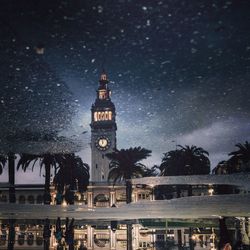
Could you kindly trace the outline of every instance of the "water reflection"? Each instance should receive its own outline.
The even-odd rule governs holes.
[[[218,219],[210,220],[147,220],[125,221],[97,221],[91,224],[86,221],[76,221],[68,219],[59,221],[57,220],[1,220],[0,245],[0,249],[41,249],[60,250],[72,249],[76,250],[89,249],[97,249],[110,250],[119,249],[123,250],[128,249],[134,250],[141,249],[153,250],[162,249],[219,249],[219,241],[223,240],[230,241],[235,247],[235,249],[242,249],[242,237],[244,237],[243,228],[248,238],[250,226],[247,220],[243,219],[227,218],[226,224],[226,228],[220,223]],[[10,232],[12,228],[15,232]]]

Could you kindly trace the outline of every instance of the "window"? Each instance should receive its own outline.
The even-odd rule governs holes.
[[[37,198],[37,204],[42,204],[43,202],[43,196],[42,195],[38,195]]]
[[[24,243],[25,234],[24,233],[20,233],[18,236],[18,243],[19,245],[23,245]]]
[[[0,202],[7,202],[7,196],[5,195],[0,195]]]
[[[25,200],[25,196],[21,195],[20,197],[19,195],[19,204],[25,204],[26,198]]]
[[[27,244],[29,245],[33,245],[34,241],[34,235],[31,233],[29,233],[27,237]]]
[[[106,90],[99,90],[99,99],[103,100],[104,99],[108,96],[107,95]]]
[[[97,111],[99,112],[94,112],[94,121],[103,121],[112,120],[112,111]]]
[[[1,234],[0,237],[0,246],[2,246],[6,244],[6,240],[7,238],[6,234]]]
[[[28,203],[30,204],[34,204],[34,196],[30,195],[29,197],[28,195]]]

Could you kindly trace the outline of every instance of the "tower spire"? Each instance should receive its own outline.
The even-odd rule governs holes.
[[[107,75],[103,67],[102,71],[99,82],[102,83],[103,82],[108,83],[108,80]]]

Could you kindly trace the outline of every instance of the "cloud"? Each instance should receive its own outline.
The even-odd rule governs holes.
[[[210,153],[210,157],[212,168],[216,165],[219,161],[228,159],[228,154],[235,149],[235,143],[243,143],[247,140],[250,140],[250,121],[236,118],[233,118],[226,120],[212,123],[212,124],[206,127],[192,131],[192,132],[179,136],[176,140],[178,144],[185,145],[194,145],[202,147]]]

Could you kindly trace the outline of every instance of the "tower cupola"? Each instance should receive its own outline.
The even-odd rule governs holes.
[[[100,77],[99,83],[99,87],[97,93],[97,99],[102,100],[109,100],[111,95],[111,92],[108,87],[109,80],[108,82],[107,74],[103,71]]]

